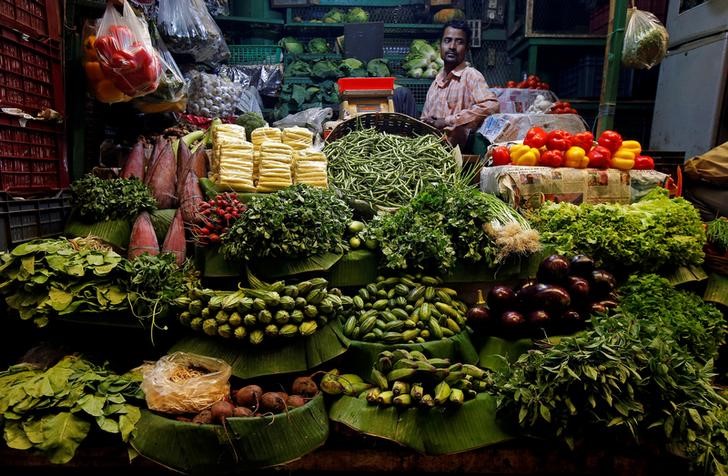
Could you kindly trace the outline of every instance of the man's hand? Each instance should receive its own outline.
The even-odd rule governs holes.
[[[438,129],[444,129],[447,125],[444,119],[433,117],[427,117],[423,119],[423,122],[429,124]]]

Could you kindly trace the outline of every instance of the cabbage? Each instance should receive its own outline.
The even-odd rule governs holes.
[[[329,60],[320,60],[315,63],[311,69],[311,75],[316,78],[322,79],[333,78],[337,78],[341,75],[338,69],[336,64]]]
[[[409,71],[409,75],[414,78],[421,78],[423,74],[423,69],[421,68],[417,68]]]
[[[311,70],[308,64],[300,60],[297,60],[290,64],[285,68],[284,76],[288,77],[293,76],[308,76],[311,74]]]
[[[369,15],[366,11],[358,7],[354,7],[356,8],[351,8],[348,12],[346,16],[346,22],[351,23],[361,23],[369,21]]]
[[[410,70],[419,68],[422,69],[427,68],[431,64],[429,60],[419,55],[415,55],[410,59],[402,65],[403,69],[406,71],[410,71]]]
[[[345,17],[342,11],[336,8],[332,8],[329,12],[327,12],[323,18],[323,23],[344,23]]]
[[[428,62],[435,61],[439,56],[439,52],[430,45],[426,40],[416,39],[411,43],[409,52],[406,59],[409,60],[414,56],[424,57]]]
[[[387,64],[387,60],[379,58],[376,58],[369,61],[367,65],[367,71],[370,76],[377,77],[385,77],[390,76],[390,72]]]
[[[308,51],[311,53],[324,54],[329,52],[329,46],[324,38],[312,38],[308,43]]]
[[[284,37],[278,42],[279,46],[285,48],[286,52],[293,54],[301,54],[304,52],[304,48],[302,44],[296,39],[292,37]]]
[[[422,74],[422,77],[430,79],[430,78],[434,78],[437,75],[438,71],[434,65],[432,65],[425,69]]]
[[[360,60],[353,58],[349,58],[342,60],[339,66],[339,70],[346,76],[350,76],[352,71],[363,68],[364,64]]]

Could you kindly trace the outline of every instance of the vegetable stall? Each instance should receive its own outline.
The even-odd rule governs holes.
[[[321,58],[309,65],[305,54],[326,55],[337,47],[321,37],[283,37],[275,48],[285,49],[285,76],[311,75],[317,84],[278,83],[279,100],[273,116],[255,108],[255,95],[222,72],[233,49],[204,5],[223,8],[228,2],[190,1],[178,19],[164,0],[155,14],[110,2],[100,21],[87,25],[83,45],[89,93],[104,103],[130,103],[147,115],[173,113],[174,123],[132,138],[117,166],[99,167],[74,179],[68,188],[73,209],[60,236],[37,237],[0,250],[0,308],[6,335],[0,379],[1,468],[21,473],[30,466],[61,471],[94,468],[115,474],[122,471],[235,474],[266,471],[311,472],[615,473],[727,474],[728,470],[728,408],[725,311],[728,307],[728,223],[723,216],[706,223],[670,177],[657,171],[639,143],[612,130],[593,136],[570,104],[557,101],[539,77],[508,85],[497,97],[514,111],[485,122],[481,131],[493,142],[473,170],[437,130],[413,118],[392,112],[364,114],[338,123],[325,138],[321,105],[339,102],[336,78],[390,75],[387,59]],[[433,78],[443,66],[433,41],[415,38],[401,66],[411,78]],[[331,7],[318,18],[294,21],[332,24],[369,22],[368,9]],[[457,8],[440,9],[434,21],[462,17]],[[227,72],[254,81],[243,68]]]

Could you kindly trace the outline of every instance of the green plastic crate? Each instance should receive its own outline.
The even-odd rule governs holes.
[[[283,59],[282,48],[274,45],[229,45],[230,53],[230,64],[273,64],[282,63]]]

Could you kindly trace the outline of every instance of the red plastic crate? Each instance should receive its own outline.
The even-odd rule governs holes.
[[[36,40],[5,27],[0,26],[0,106],[20,108],[29,113],[34,114],[45,108],[51,108],[61,113],[64,113],[63,82],[60,43],[53,40]]]
[[[352,90],[383,90],[394,89],[394,82],[395,78],[391,77],[377,77],[375,78],[340,78],[338,81],[338,85],[339,93]]]
[[[40,37],[56,39],[60,39],[60,25],[59,6],[60,2],[57,0],[0,0],[0,23],[27,33],[36,37]]]
[[[6,115],[0,115],[0,191],[22,194],[41,192],[66,188],[69,182],[65,152],[64,133],[62,125],[43,123],[39,121],[28,121],[25,127],[21,126],[18,118]]]

